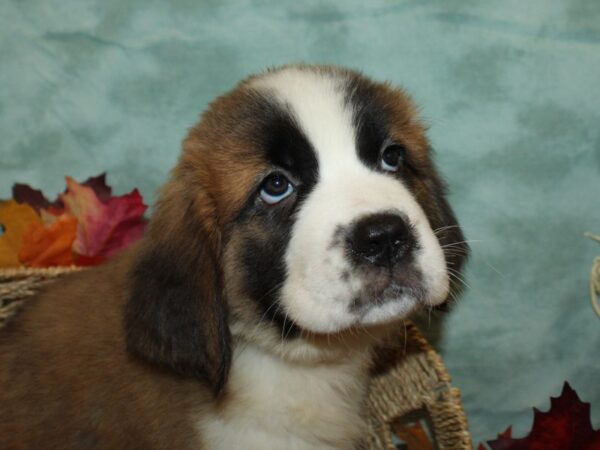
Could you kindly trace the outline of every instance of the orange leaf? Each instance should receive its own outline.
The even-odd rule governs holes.
[[[35,223],[39,223],[40,219],[33,208],[26,204],[20,204],[13,200],[0,202],[0,222],[3,232],[0,236],[0,267],[12,267],[20,265],[18,253],[23,241],[23,235],[30,224]]]
[[[406,445],[409,450],[433,450],[433,445],[429,437],[420,422],[405,423],[398,421],[392,425],[392,428],[397,437],[401,439]]]
[[[72,246],[76,236],[77,224],[77,219],[70,217],[63,217],[55,222],[47,228],[38,222],[31,224],[24,234],[23,239],[23,245],[19,253],[19,257],[23,263],[31,267],[67,266],[73,264],[73,257]]]

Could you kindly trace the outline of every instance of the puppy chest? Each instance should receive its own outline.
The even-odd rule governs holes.
[[[364,420],[362,415],[366,389],[366,377],[362,364],[349,362],[345,364],[310,366],[289,365],[272,356],[246,350],[243,355],[236,355],[228,387],[229,398],[221,411],[212,413],[201,424],[202,437],[208,448],[225,449],[237,448],[243,444],[248,449],[293,448],[301,449],[352,448],[354,444],[364,433]]]

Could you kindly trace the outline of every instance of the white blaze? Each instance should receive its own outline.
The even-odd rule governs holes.
[[[356,147],[356,134],[351,106],[345,100],[345,79],[333,74],[291,67],[265,75],[252,83],[254,88],[274,94],[277,99],[290,113],[315,150],[319,166],[318,182],[301,207],[294,225],[286,257],[288,275],[282,290],[282,305],[289,317],[302,327],[317,332],[335,332],[358,323],[367,324],[389,321],[404,317],[416,307],[417,300],[406,294],[360,314],[350,311],[349,306],[366,281],[354,273],[342,245],[332,245],[337,229],[371,213],[395,211],[403,214],[413,226],[419,246],[414,258],[423,275],[423,284],[428,294],[426,301],[432,305],[442,302],[447,295],[449,282],[443,252],[422,209],[408,189],[398,180],[387,174],[372,170],[359,160]],[[345,278],[344,273],[354,274]]]

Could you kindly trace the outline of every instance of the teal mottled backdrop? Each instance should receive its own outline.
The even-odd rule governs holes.
[[[565,379],[591,404],[594,426],[600,426],[600,322],[589,307],[587,281],[590,265],[600,246],[581,236],[585,230],[600,232],[600,4],[597,0],[429,1],[320,1],[67,0],[5,0],[0,3],[0,197],[9,197],[13,181],[30,183],[53,195],[63,188],[66,173],[80,179],[105,171],[119,194],[138,186],[149,201],[176,159],[182,137],[212,97],[231,88],[240,78],[269,66],[288,62],[333,63],[360,69],[368,75],[405,86],[421,106],[441,167],[451,186],[453,204],[472,243],[473,255],[466,276],[470,289],[444,322],[439,343],[457,386],[461,388],[475,441],[491,438],[512,423],[517,437],[528,430],[532,421],[531,405],[547,410],[549,395],[557,396]]]

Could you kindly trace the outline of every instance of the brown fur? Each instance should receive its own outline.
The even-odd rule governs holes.
[[[127,353],[124,344],[123,310],[128,281],[126,275],[134,251],[105,266],[71,276],[35,298],[0,335],[0,383],[3,387],[0,394],[0,449],[89,448],[126,448],[137,449],[160,448],[198,448],[192,421],[195,412],[199,411],[211,396],[204,387],[191,379],[175,377],[169,372],[144,363]]]
[[[232,340],[228,320],[230,313],[243,318],[238,322],[247,323],[256,318],[256,305],[245,304],[239,292],[237,249],[247,238],[260,239],[267,231],[251,225],[231,231],[236,216],[270,167],[259,155],[260,100],[245,81],[238,89],[216,100],[184,142],[182,155],[161,195],[143,242],[99,268],[72,275],[52,286],[31,300],[20,314],[0,335],[0,449],[78,448],[200,449],[198,425],[207,411],[222,408],[230,401],[225,383],[229,374]],[[357,80],[356,89],[367,89],[399,119],[394,128],[395,138],[409,148],[416,162],[429,176],[419,180],[413,190],[434,228],[456,222],[443,197],[443,187],[430,161],[423,127],[414,119],[413,107],[401,92],[346,72]],[[305,338],[319,344],[331,343],[332,337],[306,334]],[[356,335],[341,335],[333,338],[346,346]],[[324,67],[316,70],[330,71],[339,69]],[[456,230],[453,239],[463,236]]]
[[[0,335],[0,449],[78,448],[200,449],[194,417],[201,417],[206,404],[216,408],[228,397],[221,392],[218,404],[214,404],[211,386],[219,393],[228,372],[229,332],[222,321],[221,302],[213,298],[222,292],[221,231],[244,200],[261,169],[252,147],[219,134],[223,125],[235,127],[235,113],[247,103],[245,91],[236,91],[220,101],[188,135],[180,161],[160,196],[157,208],[143,242],[102,267],[68,277],[37,296]],[[195,301],[194,319],[189,323],[206,350],[205,359],[188,368],[188,352],[197,352],[193,342],[188,348],[176,348],[181,342],[168,345],[157,341],[157,320],[147,302],[137,310],[126,302],[136,283],[144,285],[148,275],[143,266],[146,259],[158,259],[162,270],[174,273],[173,278],[194,279],[194,287],[208,301]],[[207,385],[185,374],[205,378]],[[246,129],[230,135],[241,139]],[[176,376],[171,368],[185,376]],[[176,323],[178,329],[186,324]]]

